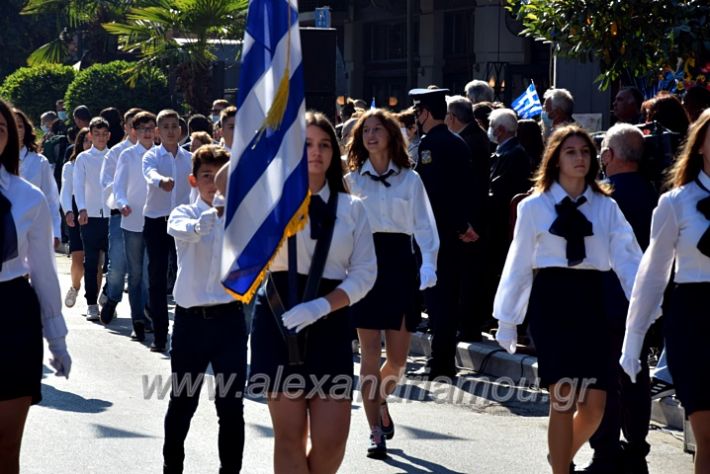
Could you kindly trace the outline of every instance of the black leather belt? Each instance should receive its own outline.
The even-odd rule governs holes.
[[[110,214],[112,216],[117,215],[121,215],[120,210],[116,209],[111,209]]]
[[[186,314],[204,319],[213,319],[225,316],[235,315],[242,309],[242,302],[235,301],[235,302],[210,306],[199,306],[187,308],[177,306],[180,311]]]

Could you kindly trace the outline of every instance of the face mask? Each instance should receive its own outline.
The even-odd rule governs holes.
[[[50,131],[49,127],[46,125],[41,125],[41,129],[45,135],[46,134],[50,132]]]
[[[553,128],[552,127],[553,125],[552,120],[549,116],[546,111],[543,110],[541,113],[541,119],[544,125],[548,130]]]
[[[59,111],[57,114],[59,119],[62,121],[63,121],[67,120],[68,116],[66,111]]]
[[[219,121],[219,115],[217,114],[212,114],[211,113],[210,118],[214,124],[218,123]]]
[[[493,129],[489,127],[487,131],[487,135],[489,140],[493,143],[497,144],[498,143],[494,133]]]

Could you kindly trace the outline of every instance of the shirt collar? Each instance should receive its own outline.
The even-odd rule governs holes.
[[[109,149],[107,146],[104,150],[99,150],[92,145],[90,149],[88,151],[92,154],[98,155],[100,156],[104,156],[108,153]]]
[[[330,197],[330,191],[329,186],[327,180],[326,181],[324,185],[318,192],[313,195],[315,195],[319,196],[324,202],[328,202],[328,201]]]
[[[27,148],[23,145],[20,150],[20,154],[19,159],[20,157],[20,161],[24,161],[24,159],[28,156],[29,152]]]
[[[198,209],[201,213],[208,210],[212,208],[212,206],[208,204],[203,200],[201,196],[200,195],[196,201],[196,205]]]
[[[701,170],[698,176],[698,180],[704,185],[706,189],[710,189],[710,176],[707,175],[704,170],[701,169]]]
[[[495,153],[497,154],[501,154],[508,150],[509,149],[514,147],[516,143],[515,136],[512,136],[497,145]]]
[[[9,190],[10,182],[10,178],[11,180],[10,174],[1,163],[0,165],[0,190],[6,192]]]
[[[365,173],[369,173],[375,176],[379,176],[380,175],[374,168],[369,158],[363,163],[359,174],[364,175]],[[391,160],[389,160],[388,167],[385,173],[391,170],[394,171],[394,174],[398,174],[400,172],[400,168]]]
[[[564,198],[569,197],[571,198],[564,189],[559,183],[560,182],[555,181],[550,188],[550,192],[556,204],[557,203],[561,202]],[[587,200],[588,203],[592,200],[594,192],[588,184],[581,196],[584,196]],[[580,198],[579,197],[573,201],[575,202]]]

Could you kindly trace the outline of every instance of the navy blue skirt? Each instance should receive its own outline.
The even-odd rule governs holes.
[[[537,351],[540,386],[545,387],[558,383],[568,382],[577,383],[579,387],[585,386],[604,390],[608,388],[610,375],[612,371],[608,357],[609,337],[602,293],[604,272],[593,270],[583,270],[564,268],[544,268],[538,270],[533,283],[528,308],[529,329]]]
[[[676,395],[684,407],[687,415],[694,412],[710,410],[710,383],[707,378],[710,373],[710,357],[706,350],[710,333],[710,313],[709,309],[710,282],[675,284],[671,297],[669,313],[664,317],[664,327],[668,364],[676,390]]]
[[[353,325],[357,328],[380,330],[400,330],[404,318],[406,330],[414,333],[421,320],[421,313],[419,309],[417,294],[418,288],[418,270],[412,246],[412,237],[406,234],[394,233],[374,233],[373,237],[377,260],[377,277],[374,286],[362,300],[353,305],[352,309]]]
[[[265,386],[267,393],[295,392],[302,381],[304,396],[318,397],[324,394],[332,398],[351,399],[354,381],[352,349],[348,307],[335,311],[320,319],[299,333],[304,340],[304,363],[300,365],[289,365],[288,348],[270,308],[263,287],[256,295],[252,325],[250,346],[251,351],[249,383],[251,392],[255,393]],[[288,272],[276,272],[271,274],[283,302],[288,299]],[[320,284],[318,296],[324,296],[336,288],[342,282],[322,278]],[[307,277],[299,274],[299,295],[302,295]]]
[[[39,403],[41,399],[41,382],[43,370],[43,349],[41,315],[39,303],[34,290],[30,285],[27,279],[21,277],[10,281],[0,282],[0,299],[4,305],[0,319],[1,328],[0,333],[0,371],[3,381],[0,385],[0,401],[10,400],[23,397],[30,396],[33,404]]]

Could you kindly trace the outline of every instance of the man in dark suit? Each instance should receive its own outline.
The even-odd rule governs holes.
[[[492,314],[493,300],[505,261],[510,243],[510,228],[509,221],[511,201],[515,195],[527,192],[531,187],[531,159],[516,137],[517,127],[517,116],[512,109],[495,109],[489,116],[490,124],[487,135],[492,142],[497,143],[497,147],[491,158],[489,181],[488,204],[488,250],[489,262],[487,276],[489,280],[486,308],[487,314]]]
[[[424,295],[433,335],[431,356],[427,362],[427,366],[423,371],[407,375],[431,379],[439,377],[452,378],[456,375],[455,359],[456,351],[457,305],[460,298],[463,247],[479,239],[470,222],[472,210],[470,152],[465,142],[447,128],[444,122],[447,111],[445,96],[449,91],[445,89],[412,89],[409,94],[413,101],[417,123],[423,134],[418,151],[419,157],[417,171],[420,175],[428,195],[436,221],[440,242],[437,264],[437,285],[424,291]]]
[[[461,282],[462,287],[459,304],[458,340],[472,342],[482,340],[481,331],[484,321],[491,316],[480,302],[485,299],[485,233],[487,225],[485,207],[488,191],[489,162],[491,145],[485,132],[478,124],[473,115],[472,105],[469,99],[461,96],[452,96],[447,98],[447,111],[445,122],[451,132],[458,134],[466,143],[470,152],[469,156],[472,174],[471,179],[473,186],[470,193],[472,200],[470,222],[473,230],[481,239],[463,247],[464,261]]]
[[[624,336],[628,301],[616,276],[612,271],[605,274],[604,298],[611,343],[608,357],[610,370],[614,372],[611,379],[617,383],[608,390],[604,416],[599,427],[589,441],[594,453],[592,461],[582,472],[613,474],[617,473],[648,474],[648,467],[645,459],[650,447],[646,441],[651,414],[650,380],[647,361],[648,347],[644,347],[641,357],[642,368],[634,384],[618,365]],[[632,125],[621,123],[608,130],[602,143],[601,160],[609,181],[614,186],[612,196],[617,202],[622,212],[631,225],[640,247],[645,250],[649,243],[652,214],[659,196],[650,181],[638,170],[644,151],[644,138],[642,132]],[[626,443],[620,443],[620,431],[623,431]]]

